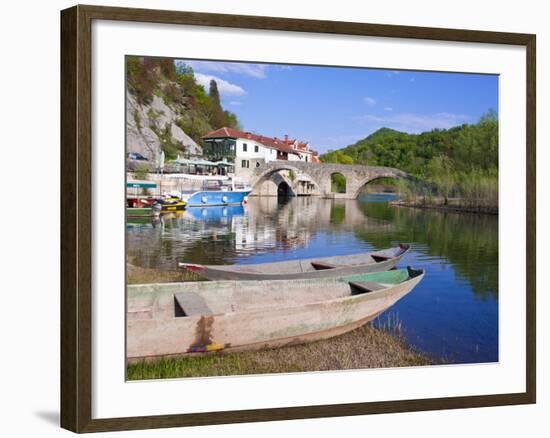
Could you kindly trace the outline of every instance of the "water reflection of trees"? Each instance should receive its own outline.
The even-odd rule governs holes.
[[[390,221],[396,227],[392,233],[372,233],[367,229],[356,232],[357,237],[367,241],[378,247],[384,247],[397,240],[405,242],[418,243],[422,244],[422,248],[416,249],[429,256],[446,258],[453,266],[458,277],[466,280],[470,283],[473,290],[479,297],[497,299],[498,295],[498,217],[490,215],[462,214],[441,212],[442,211],[404,208],[397,208],[385,203],[362,203],[360,207],[364,213],[370,217]]]

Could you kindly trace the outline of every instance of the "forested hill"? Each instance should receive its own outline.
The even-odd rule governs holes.
[[[444,130],[437,129],[419,134],[410,134],[387,128],[382,128],[354,144],[338,150],[321,155],[320,160],[327,163],[360,164],[395,167],[420,176],[425,175],[429,176],[431,168],[443,166],[456,172],[463,172],[467,173],[474,170],[493,173],[497,172],[498,164],[498,119],[496,113],[492,110],[487,113],[475,124],[468,124]]]
[[[126,61],[127,96],[126,103],[127,116],[126,139],[128,152],[139,152],[151,160],[162,149],[168,159],[176,158],[177,155],[197,155],[201,153],[200,138],[207,133],[224,126],[239,127],[237,116],[222,107],[216,81],[210,82],[208,91],[198,82],[192,69],[183,63],[176,65],[173,59],[127,56]]]

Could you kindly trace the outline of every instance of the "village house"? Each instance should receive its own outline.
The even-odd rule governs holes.
[[[203,153],[209,159],[215,161],[226,161],[234,163],[236,174],[241,170],[252,169],[259,166],[263,163],[278,160],[299,161],[315,163],[319,163],[318,153],[309,147],[309,143],[290,139],[285,134],[284,139],[264,136],[231,128],[224,127],[202,136],[203,144]]]

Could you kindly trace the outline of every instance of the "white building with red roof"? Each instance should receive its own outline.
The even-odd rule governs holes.
[[[234,162],[236,171],[240,169],[248,169],[259,167],[262,163],[277,160],[312,162],[319,162],[317,152],[311,149],[308,143],[290,139],[285,134],[284,139],[265,136],[249,132],[244,132],[234,128],[222,127],[202,137],[204,146],[203,153],[210,159],[216,161],[224,160]]]

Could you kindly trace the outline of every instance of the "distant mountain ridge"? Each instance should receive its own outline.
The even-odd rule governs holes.
[[[445,158],[455,170],[466,171],[475,168],[485,170],[498,168],[498,119],[496,113],[490,110],[475,124],[466,124],[448,129],[436,129],[418,134],[411,134],[384,127],[353,144],[337,150],[328,152],[320,156],[321,161],[327,163],[356,164],[363,164],[394,167],[415,174],[425,174],[432,160]]]

